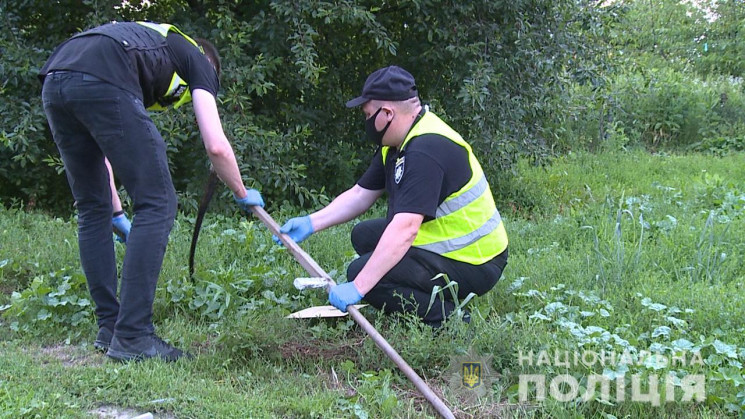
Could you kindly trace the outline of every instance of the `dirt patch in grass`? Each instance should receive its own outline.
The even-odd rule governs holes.
[[[150,417],[150,418],[155,417],[151,415],[147,417],[147,413],[139,412],[133,409],[124,408],[115,406],[102,406],[98,408],[90,411],[88,413],[94,416],[99,418],[114,419],[125,419],[140,418],[144,419]]]
[[[40,362],[45,363],[53,360],[61,362],[64,367],[74,367],[90,365],[100,365],[105,362],[105,358],[104,354],[96,351],[92,348],[84,348],[80,346],[64,345],[56,345],[40,348],[39,353]]]
[[[152,418],[157,419],[167,419],[176,418],[172,414],[166,413],[160,413],[142,412],[132,409],[107,405],[105,405],[90,411],[88,413],[98,418],[105,419],[148,419]]]
[[[356,348],[363,344],[365,337],[360,339],[349,343],[341,344],[337,341],[330,342],[330,341],[307,340],[301,341],[289,341],[282,344],[279,349],[283,359],[297,358],[304,360],[312,360],[314,359],[328,361],[354,359],[358,356]]]

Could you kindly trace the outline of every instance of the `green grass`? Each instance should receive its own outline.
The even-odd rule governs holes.
[[[543,169],[520,164],[516,181],[520,186],[522,200],[532,202],[529,214],[510,201],[499,204],[510,238],[510,260],[503,278],[492,292],[469,303],[474,317],[470,326],[455,322],[436,332],[405,316],[385,317],[368,308],[362,311],[398,351],[460,417],[717,417],[741,415],[745,398],[742,363],[745,359],[745,306],[741,292],[745,275],[744,253],[745,171],[741,156],[655,155],[636,152],[604,155],[572,154]],[[267,230],[258,221],[207,214],[196,256],[196,282],[188,280],[187,261],[193,218],[179,216],[171,236],[155,302],[155,322],[162,337],[195,354],[195,360],[170,364],[150,361],[134,364],[115,364],[92,350],[95,326],[78,260],[74,222],[11,209],[0,211],[0,304],[4,309],[0,330],[0,417],[96,417],[96,409],[111,408],[172,417],[412,417],[435,416],[431,409],[402,374],[350,319],[294,321],[283,318],[287,313],[326,302],[321,291],[298,292],[291,286],[293,278],[307,275],[284,249],[274,245]],[[519,374],[571,375],[584,384],[588,376],[618,370],[618,365],[520,365],[519,353],[605,351],[613,352],[658,350],[669,355],[689,342],[702,357],[702,363],[681,368],[630,365],[627,374],[648,378],[656,374],[703,374],[706,378],[706,401],[699,403],[647,403],[626,401],[518,402]],[[354,254],[348,239],[351,223],[312,236],[302,247],[339,282]],[[468,400],[449,381],[454,360],[468,353],[491,357],[491,369],[497,373],[487,399]],[[296,214],[284,210],[273,215],[279,223]],[[374,215],[383,215],[382,207],[376,207]],[[120,258],[125,247],[116,245]]]

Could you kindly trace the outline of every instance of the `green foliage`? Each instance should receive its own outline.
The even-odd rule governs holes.
[[[624,59],[632,62],[637,55],[655,61],[658,66],[682,69],[696,60],[700,53],[700,42],[708,23],[705,10],[699,7],[702,2],[662,1],[655,2],[630,0],[615,2],[612,7],[617,13],[617,19],[607,34],[618,59]]]
[[[7,303],[10,294],[9,290],[24,289],[34,278],[47,275],[51,272],[58,272],[62,267],[77,266],[78,260],[76,240],[74,234],[75,226],[70,224],[68,219],[52,218],[41,213],[20,211],[16,208],[0,210],[0,284],[0,290],[8,291],[0,296],[0,305]]]
[[[717,92],[702,84],[695,88],[698,82],[674,71],[652,70],[617,78],[614,88],[617,93],[617,101],[622,104],[618,112],[619,123],[628,135],[642,143],[657,148],[671,148],[683,146],[693,143],[699,138],[699,132],[707,122],[708,110],[713,108],[718,98]]]
[[[742,149],[745,102],[740,79],[742,8],[737,1],[715,1],[704,10],[689,2],[661,2],[621,1],[598,7],[594,2],[548,1],[477,1],[452,4],[438,0],[403,0],[376,6],[362,0],[235,3],[219,0],[201,2],[166,0],[155,2],[2,2],[0,46],[6,59],[0,67],[4,81],[0,94],[5,99],[0,106],[4,120],[0,146],[0,196],[64,213],[71,209],[60,162],[46,127],[34,74],[55,46],[76,31],[113,19],[147,19],[173,22],[191,34],[213,39],[222,52],[224,68],[220,101],[225,130],[233,142],[247,185],[261,189],[271,207],[285,202],[315,209],[355,182],[374,151],[361,141],[362,116],[343,107],[343,102],[357,94],[368,72],[385,65],[398,64],[414,72],[423,99],[471,142],[491,180],[496,193],[521,209],[541,206],[511,178],[519,155],[543,164],[556,153],[584,149],[607,151],[642,145],[654,149],[692,149],[721,155]],[[168,154],[183,211],[194,211],[208,166],[189,108],[153,116],[168,145]],[[213,204],[216,211],[233,211],[228,198]],[[71,19],[61,18],[60,7],[74,12]]]
[[[740,153],[745,151],[745,135],[739,134],[734,134],[734,136],[724,135],[709,137],[697,143],[691,145],[692,150],[700,152],[707,152],[719,156]],[[740,126],[736,130],[739,132],[745,132],[745,127]]]
[[[745,8],[739,0],[716,0],[711,2],[713,18],[709,23],[706,31],[699,41],[699,53],[697,63],[697,68],[702,74],[713,73],[742,78],[745,74],[745,65],[742,58],[745,54],[745,40],[743,40],[743,27],[745,27]]]
[[[70,274],[65,270],[61,271],[50,273],[47,278],[37,277],[32,280],[28,288],[20,292],[13,292],[9,305],[0,307],[7,318],[12,319],[9,325],[11,330],[28,334],[38,335],[43,334],[58,334],[67,330],[74,337],[81,332],[75,330],[82,326],[89,326],[93,320],[92,304],[87,295],[86,280],[80,271]]]
[[[48,129],[41,101],[41,85],[36,75],[55,45],[74,33],[95,23],[103,23],[113,17],[113,13],[105,13],[117,2],[111,1],[87,0],[83,1],[65,0],[57,2],[29,1],[10,1],[2,0],[0,5],[0,47],[4,61],[0,65],[0,116],[0,176],[0,197],[7,199],[22,199],[29,208],[40,207],[62,212],[69,212],[71,200],[65,178],[61,176],[62,170],[59,156]],[[60,9],[74,12],[60,13]]]
[[[163,1],[151,2],[2,2],[2,47],[10,60],[4,61],[3,75],[8,81],[3,90],[3,140],[0,150],[6,157],[0,165],[3,188],[0,194],[65,212],[70,211],[60,165],[47,129],[38,98],[40,89],[33,76],[55,46],[75,32],[112,19],[147,19],[172,22],[191,34],[213,39],[222,52],[224,67],[220,100],[224,127],[233,142],[247,184],[261,189],[270,205],[285,202],[315,208],[353,184],[367,164],[374,150],[356,139],[362,137],[362,115],[344,108],[343,103],[358,94],[366,76],[376,68],[397,63],[415,74],[423,100],[428,102],[472,143],[490,177],[503,176],[520,155],[540,160],[551,154],[551,140],[543,119],[559,110],[561,102],[553,99],[563,78],[562,67],[593,57],[593,42],[589,42],[600,25],[593,2],[519,0],[508,2],[481,1],[452,3],[439,0],[406,0],[378,5],[363,0],[335,2],[307,0],[293,2]],[[156,116],[155,121],[166,141],[182,209],[192,211],[206,172],[205,157],[189,109]],[[34,173],[19,173],[22,167],[29,167]],[[228,204],[217,204],[221,212]]]
[[[645,377],[652,375],[676,382],[690,374],[706,374],[707,401],[725,404],[727,409],[739,413],[745,408],[742,392],[735,393],[745,385],[742,375],[743,368],[741,361],[745,353],[745,348],[724,341],[732,342],[732,338],[719,330],[708,336],[696,334],[690,326],[690,318],[695,315],[695,310],[679,308],[655,302],[650,298],[637,293],[625,309],[645,313],[645,320],[619,327],[621,313],[607,301],[599,298],[595,295],[566,288],[562,283],[543,291],[533,289],[513,294],[525,302],[523,308],[527,311],[541,307],[528,317],[535,324],[546,324],[558,339],[574,343],[585,351],[615,355],[607,357],[612,363],[587,361],[585,357],[577,363],[549,352],[552,358],[548,365],[556,367],[555,359],[567,360],[563,373],[572,374],[580,383],[588,374],[601,374],[610,380],[635,375]],[[524,373],[528,373],[538,366],[531,362],[521,366]],[[680,357],[686,361],[670,362],[673,356]],[[611,400],[610,405],[621,404],[622,400]],[[523,284],[517,284],[516,290]]]
[[[561,121],[558,144],[564,149],[586,149],[605,151],[640,145],[652,150],[688,150],[707,151],[720,155],[742,148],[740,139],[745,121],[745,95],[742,91],[742,82],[728,78],[714,77],[704,81],[694,75],[667,68],[656,68],[646,69],[641,67],[633,71],[618,72],[608,79],[607,85],[600,89],[593,89],[588,86],[576,85],[568,92],[566,120]]]
[[[403,357],[453,408],[480,418],[522,409],[517,390],[519,373],[572,375],[586,392],[588,375],[659,377],[705,374],[707,400],[703,403],[681,403],[679,387],[675,403],[650,404],[616,400],[530,403],[534,416],[571,417],[718,417],[742,413],[745,342],[742,285],[745,249],[740,233],[745,221],[745,198],[740,181],[745,174],[740,155],[654,155],[637,151],[632,153],[571,153],[542,168],[520,160],[515,178],[542,203],[542,211],[503,213],[511,240],[509,265],[495,289],[468,302],[472,323],[450,322],[436,331],[407,315],[386,316],[368,307],[362,312]],[[0,289],[5,296],[0,326],[0,406],[13,415],[72,416],[106,404],[192,417],[229,416],[242,409],[274,416],[418,417],[432,414],[402,374],[351,319],[291,321],[283,317],[293,310],[327,303],[323,292],[293,290],[291,278],[306,275],[284,248],[273,245],[270,234],[255,221],[242,221],[209,213],[197,249],[195,282],[188,278],[186,262],[193,219],[182,214],[177,218],[162,270],[154,308],[158,334],[198,355],[192,362],[172,364],[149,362],[127,365],[107,363],[89,348],[96,330],[82,275],[77,267],[74,220],[59,220],[37,213],[0,209]],[[493,400],[471,405],[451,394],[445,377],[454,357],[470,351],[492,356],[493,369],[499,374],[492,387]],[[337,280],[353,257],[346,226],[314,235],[302,245]],[[555,352],[614,351],[618,362],[626,349],[632,362],[556,365],[520,364],[519,353],[547,351],[553,364]],[[687,350],[685,367],[663,365],[653,354],[669,357]],[[299,210],[285,207],[279,221]],[[692,353],[700,353],[700,362],[690,363]],[[454,291],[452,284],[439,292]]]
[[[721,155],[740,148],[744,111],[741,75],[737,50],[743,45],[737,29],[742,27],[743,7],[738,1],[692,2],[666,1],[660,2],[620,1],[610,2],[602,9],[600,30],[595,33],[603,42],[600,56],[589,66],[591,78],[580,72],[556,99],[565,105],[565,112],[555,114],[548,122],[558,151],[586,149],[597,151],[614,150],[641,145],[650,149],[710,151]]]
[[[361,418],[371,417],[368,411],[371,407],[377,416],[393,417],[400,409],[400,403],[394,391],[391,387],[393,377],[391,371],[387,369],[376,371],[358,372],[351,361],[345,361],[341,366],[349,384],[355,391],[351,397],[338,400],[340,410],[350,416]],[[360,378],[352,378],[352,373]]]
[[[443,276],[446,284],[443,288],[438,285],[434,286],[431,292],[430,299],[427,309],[428,314],[434,305],[435,300],[439,297],[441,305],[440,308],[443,313],[445,312],[444,302],[446,294],[450,301],[454,302],[455,307],[451,315],[451,317],[444,319],[443,323],[447,323],[449,321],[454,321],[461,320],[465,312],[465,306],[477,295],[471,291],[464,299],[460,300],[458,297],[458,283],[450,280],[446,274],[441,273],[432,278],[433,281]]]
[[[47,51],[42,50],[19,38],[18,31],[8,31],[4,24],[0,36],[0,49],[3,55],[3,62],[0,66],[0,95],[3,99],[0,103],[0,112],[2,121],[0,131],[0,158],[3,162],[0,166],[0,197],[23,199],[33,208],[37,203],[44,207],[62,200],[63,196],[70,196],[63,177],[45,164],[44,159],[56,152],[53,141],[45,136],[47,130],[40,98],[40,85],[33,75],[47,55]],[[9,19],[3,12],[3,19]]]

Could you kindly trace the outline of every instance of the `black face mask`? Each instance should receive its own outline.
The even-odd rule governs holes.
[[[369,118],[365,122],[365,129],[368,140],[377,146],[382,146],[382,140],[384,136],[392,121],[388,121],[386,125],[381,131],[377,131],[375,126],[375,122],[378,115],[381,112],[382,106]]]

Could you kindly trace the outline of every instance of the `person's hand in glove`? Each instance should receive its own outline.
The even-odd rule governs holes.
[[[332,287],[329,293],[329,302],[335,307],[343,312],[347,313],[347,306],[358,303],[363,297],[359,292],[353,281],[341,284]]]
[[[310,217],[311,216],[305,216],[301,217],[296,217],[289,220],[280,228],[280,232],[289,236],[294,242],[299,243],[308,238],[314,231]],[[273,236],[273,240],[278,244],[282,244],[280,240],[277,236]]]
[[[112,218],[112,224],[116,237],[117,241],[122,243],[126,243],[130,232],[131,226],[130,220],[127,218],[126,214],[122,213],[114,215]]]
[[[235,201],[240,208],[244,211],[248,213],[252,213],[250,207],[255,206],[264,207],[264,202],[260,192],[254,189],[246,189],[246,197],[240,198],[234,195]]]

